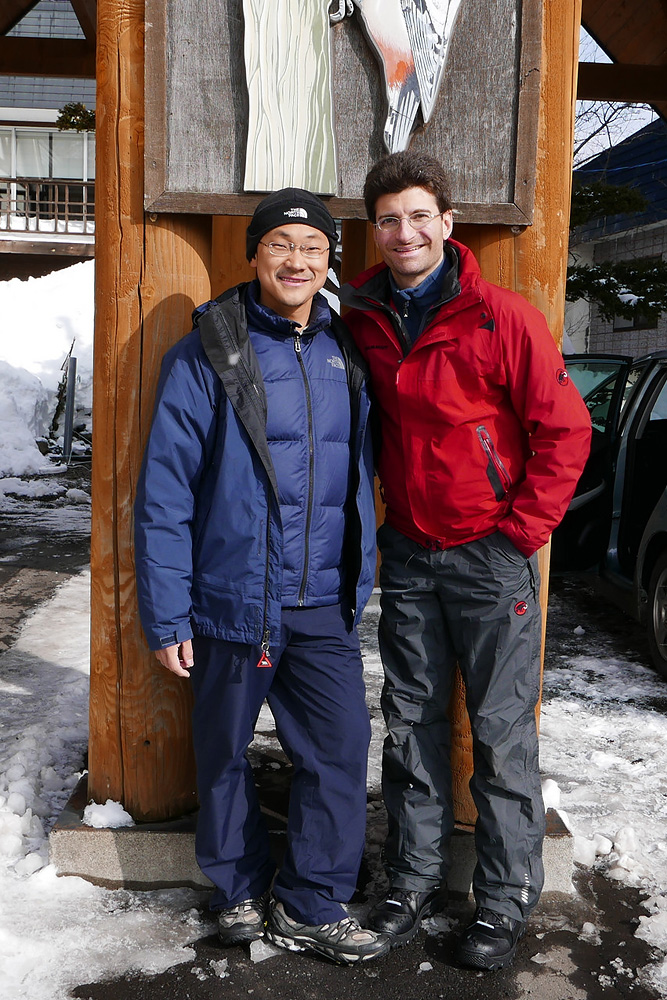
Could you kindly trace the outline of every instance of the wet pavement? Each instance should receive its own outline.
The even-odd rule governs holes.
[[[582,868],[575,872],[576,894],[542,901],[529,923],[513,966],[493,974],[460,969],[453,958],[456,936],[472,914],[471,902],[452,898],[442,916],[428,922],[412,943],[362,967],[341,968],[315,956],[281,952],[261,962],[253,961],[247,947],[220,948],[214,933],[194,943],[195,958],[158,975],[129,975],[105,983],[81,984],[70,995],[81,1000],[215,1000],[248,997],[259,1000],[461,1000],[609,1000],[613,998],[656,1000],[656,989],[646,982],[642,971],[661,955],[633,934],[643,910],[641,892],[606,879],[601,874]],[[23,616],[52,593],[59,583],[86,564],[88,557],[88,510],[61,497],[50,501],[5,498],[0,509],[0,594],[3,611],[0,620],[0,644],[11,644]],[[610,655],[629,657],[648,664],[646,644],[642,630],[574,580],[553,580],[551,590],[546,663],[547,690],[550,659],[577,648],[572,629],[579,623],[596,633],[596,646]],[[275,852],[280,854],[289,784],[290,763],[259,748],[253,755],[264,806],[272,821]],[[369,803],[369,835],[353,912],[362,915],[383,886],[379,850],[384,821],[383,806],[377,797]],[[86,470],[77,469],[62,478],[64,486],[86,487]],[[663,712],[667,706],[667,696],[653,707]],[[375,704],[378,691],[370,690],[369,696]]]
[[[339,967],[316,956],[284,952],[259,963],[252,962],[248,947],[220,948],[214,935],[195,943],[196,958],[155,976],[129,976],[102,984],[81,985],[71,995],[82,1000],[207,1000],[248,997],[254,1000],[371,1000],[521,1000],[528,997],[532,1000],[655,1000],[656,991],[638,981],[636,970],[650,963],[653,949],[632,935],[641,903],[635,890],[622,889],[602,877],[582,872],[577,879],[578,896],[540,905],[519,948],[513,967],[493,973],[482,973],[458,967],[453,957],[457,932],[471,914],[472,905],[459,903],[448,907],[445,918],[428,921],[429,932],[422,930],[407,947],[393,950],[388,956],[360,967]],[[596,926],[596,935],[581,934],[586,920]]]
[[[89,563],[90,541],[90,505],[81,494],[90,494],[90,471],[88,466],[75,466],[35,480],[41,487],[52,490],[56,495],[38,500],[6,492],[0,496],[0,651],[7,648],[17,636],[21,620],[31,610],[49,598],[58,586],[69,576],[83,569]],[[66,496],[69,490],[76,491],[74,495]]]

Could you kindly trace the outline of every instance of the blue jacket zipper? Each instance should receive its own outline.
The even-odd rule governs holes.
[[[297,602],[298,606],[303,606],[307,582],[309,559],[309,544],[312,516],[314,485],[314,452],[312,406],[310,388],[301,350],[301,340],[299,332],[294,334],[294,348],[303,378],[306,400],[308,423],[309,469],[308,482],[308,496],[307,500],[303,574]]]

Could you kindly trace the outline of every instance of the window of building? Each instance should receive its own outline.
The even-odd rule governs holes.
[[[55,129],[0,126],[0,231],[18,232],[23,231],[76,234],[94,233],[94,166],[95,138],[94,133],[60,132]]]
[[[618,331],[648,329],[655,329],[658,324],[658,317],[648,317],[644,314],[640,312],[631,318],[627,318],[619,315],[614,315],[613,327],[614,331]],[[647,261],[653,261],[657,262],[661,260],[661,255],[650,255],[640,259]],[[628,296],[628,300],[632,297]]]
[[[629,319],[615,314],[614,318],[613,327],[614,331],[649,329],[653,329],[657,328],[658,322],[658,317],[648,317],[640,313]]]

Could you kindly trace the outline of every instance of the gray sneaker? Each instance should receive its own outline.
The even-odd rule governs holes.
[[[233,906],[218,911],[218,934],[222,944],[227,945],[250,942],[261,939],[264,935],[268,896],[264,895],[258,898],[245,900]]]
[[[377,958],[387,954],[390,949],[389,939],[384,935],[362,928],[354,918],[346,917],[335,923],[310,926],[293,920],[285,913],[282,903],[273,901],[269,911],[266,934],[268,940],[274,944],[292,951],[312,951],[331,959],[339,964],[345,965]]]

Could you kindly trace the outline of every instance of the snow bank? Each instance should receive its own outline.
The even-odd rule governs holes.
[[[0,359],[0,476],[16,476],[45,472],[53,468],[51,464],[40,452],[34,439],[43,435],[48,428],[53,396],[47,393],[39,379],[25,370],[15,368]]]
[[[74,354],[77,358],[77,407],[88,411],[92,405],[92,381],[94,261],[86,261],[45,276],[22,281],[17,278],[0,283],[0,312],[5,332],[0,343],[0,476],[30,475],[54,470],[50,462],[40,452],[34,440],[47,432],[55,406],[55,395],[61,376],[62,365],[74,341]]]
[[[62,364],[74,340],[74,354],[78,359],[79,391],[90,395],[91,385],[94,311],[94,261],[90,260],[51,273],[43,277],[24,280],[16,278],[0,283],[0,312],[6,332],[0,348],[0,358],[15,368],[22,368],[37,376],[46,390],[56,391],[61,375]]]

